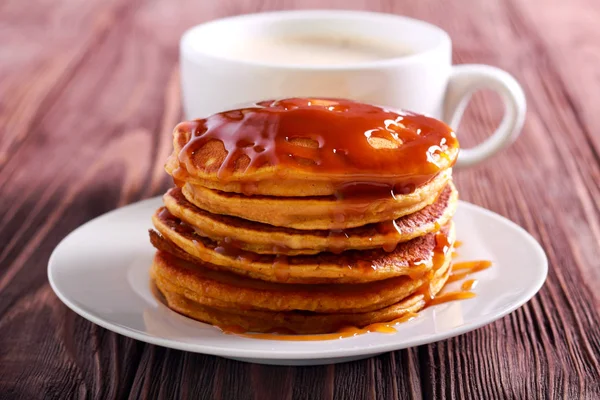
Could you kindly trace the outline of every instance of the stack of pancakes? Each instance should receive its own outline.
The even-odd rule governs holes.
[[[361,327],[375,323],[391,321],[422,309],[443,287],[449,274],[454,235],[452,220],[458,195],[451,179],[451,169],[459,149],[453,132],[444,124],[429,117],[391,111],[351,101],[324,99],[290,99],[258,103],[252,107],[216,114],[208,118],[179,124],[174,131],[174,151],[165,168],[177,184],[164,195],[164,205],[153,216],[152,244],[158,249],[150,273],[169,307],[182,314],[230,330],[252,332],[331,333],[348,326]]]

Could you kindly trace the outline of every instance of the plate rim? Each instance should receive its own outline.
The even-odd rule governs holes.
[[[160,200],[162,196],[151,197],[107,212],[84,223],[64,237],[52,252],[48,260],[47,273],[48,280],[53,291],[60,301],[72,311],[87,320],[108,330],[130,338],[151,344],[173,349],[223,357],[233,357],[257,360],[298,360],[321,359],[338,359],[362,355],[377,354],[433,343],[461,335],[497,321],[529,302],[539,291],[547,279],[548,269],[548,258],[542,246],[529,232],[511,220],[485,208],[459,199],[458,206],[487,216],[501,223],[507,224],[518,231],[525,239],[540,260],[540,273],[527,289],[521,301],[512,304],[492,318],[473,322],[436,334],[434,338],[428,337],[412,340],[409,345],[393,342],[384,343],[345,349],[336,348],[327,350],[305,350],[245,349],[235,348],[231,349],[225,346],[217,346],[198,343],[188,343],[153,335],[125,326],[108,321],[80,307],[61,292],[53,278],[52,271],[56,262],[57,255],[63,245],[72,236],[76,235],[88,225],[110,217],[113,213],[122,212],[129,208],[137,207]],[[378,333],[368,333],[365,335],[382,335]],[[291,343],[307,343],[300,341],[292,341]]]

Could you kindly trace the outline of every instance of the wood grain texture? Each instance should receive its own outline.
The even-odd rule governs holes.
[[[440,398],[513,399],[533,398],[600,399],[600,328],[598,288],[600,284],[600,79],[600,3],[594,0],[419,1],[265,0],[181,1],[155,0],[3,0],[0,9],[0,399],[134,398],[247,399],[371,399]],[[513,73],[526,89],[529,109],[523,135],[513,147],[482,167],[457,174],[462,198],[490,209],[519,223],[542,243],[550,260],[549,278],[539,294],[524,307],[493,324],[453,339],[346,364],[301,368],[260,366],[152,346],[116,335],[86,321],[66,309],[53,294],[46,279],[47,258],[59,241],[78,225],[116,207],[162,193],[170,184],[161,166],[171,147],[169,132],[180,118],[177,60],[177,39],[187,27],[213,18],[265,10],[324,7],[366,9],[402,14],[430,21],[447,30],[453,38],[455,63],[490,63]],[[460,130],[463,145],[476,142],[496,125],[502,113],[500,101],[487,93],[475,95]]]

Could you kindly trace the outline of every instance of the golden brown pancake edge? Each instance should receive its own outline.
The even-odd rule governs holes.
[[[375,199],[364,204],[360,202],[339,200],[332,196],[302,197],[246,196],[236,193],[225,192],[187,183],[182,187],[182,191],[187,200],[198,207],[214,214],[229,215],[267,224],[305,230],[320,229],[346,229],[377,222],[396,219],[415,212],[434,202],[451,178],[452,170],[445,170],[431,181],[408,194],[396,194],[393,198]]]
[[[283,254],[287,255],[314,254],[327,251],[336,252],[353,249],[358,250],[381,248],[389,249],[399,243],[437,231],[451,219],[456,209],[458,193],[451,181],[442,191],[435,202],[415,212],[391,221],[346,229],[342,231],[320,230],[298,230],[290,228],[277,227],[230,216],[212,214],[189,203],[178,188],[171,189],[163,197],[165,206],[171,214],[193,227],[199,235],[207,237],[220,243],[224,241],[235,244],[240,249],[261,254]]]
[[[313,255],[287,256],[279,266],[274,255],[257,255],[250,252],[240,251],[236,254],[217,251],[218,245],[209,239],[181,229],[178,220],[161,220],[156,214],[152,219],[158,232],[150,231],[151,242],[157,249],[166,251],[193,262],[207,263],[213,268],[226,270],[258,279],[276,282],[301,283],[354,283],[376,281],[404,275],[415,277],[427,272],[432,266],[434,251],[436,244],[436,234],[428,234],[400,244],[393,251],[388,253],[381,249],[358,251],[351,250],[338,254],[324,253]],[[446,233],[450,243],[454,242],[454,226],[451,222],[440,230]]]
[[[152,268],[152,276],[159,285],[206,306],[250,310],[289,311],[298,310],[325,313],[348,312],[367,312],[393,304],[410,295],[430,280],[445,273],[452,257],[448,254],[439,260],[432,277],[427,274],[415,279],[404,276],[378,281],[363,283],[341,285],[333,284],[284,284],[244,278],[232,273],[204,268],[200,265],[188,262],[169,253],[158,251],[155,256]]]
[[[200,303],[195,301],[181,292],[181,288],[159,279],[155,281],[156,286],[164,297],[168,307],[188,317],[217,326],[225,328],[233,326],[247,332],[261,332],[288,331],[298,334],[317,334],[334,332],[342,327],[351,326],[360,327],[379,322],[387,322],[403,316],[407,313],[420,311],[426,304],[425,294],[421,293],[413,293],[395,303],[373,310],[362,312],[351,312],[317,313],[293,310],[289,311],[275,311],[224,307],[217,307]],[[429,290],[431,295],[437,294],[443,287],[449,275],[450,267],[443,273],[433,278],[429,283]]]

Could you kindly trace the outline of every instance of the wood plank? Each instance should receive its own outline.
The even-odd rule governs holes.
[[[600,398],[600,364],[599,299],[594,289],[600,284],[600,117],[597,111],[600,49],[598,21],[600,3],[590,0],[437,2],[298,0],[190,1],[62,0],[54,2],[8,0],[0,3],[0,202],[0,398],[214,398],[219,399],[402,398]],[[165,349],[130,340],[89,323],[66,309],[52,293],[46,279],[46,262],[53,248],[65,235],[80,224],[115,207],[163,192],[170,184],[160,165],[171,149],[170,130],[181,117],[177,65],[177,40],[186,27],[213,18],[262,10],[323,7],[379,10],[408,15],[438,24],[453,36],[456,62],[487,63],[506,69],[519,79],[527,92],[529,109],[523,135],[510,149],[482,167],[456,174],[462,198],[484,206],[519,223],[540,241],[550,257],[550,277],[541,292],[525,307],[491,325],[454,339],[345,364],[317,367],[282,368],[254,365]],[[465,146],[479,141],[496,125],[502,113],[501,104],[490,94],[475,95],[459,132]]]

